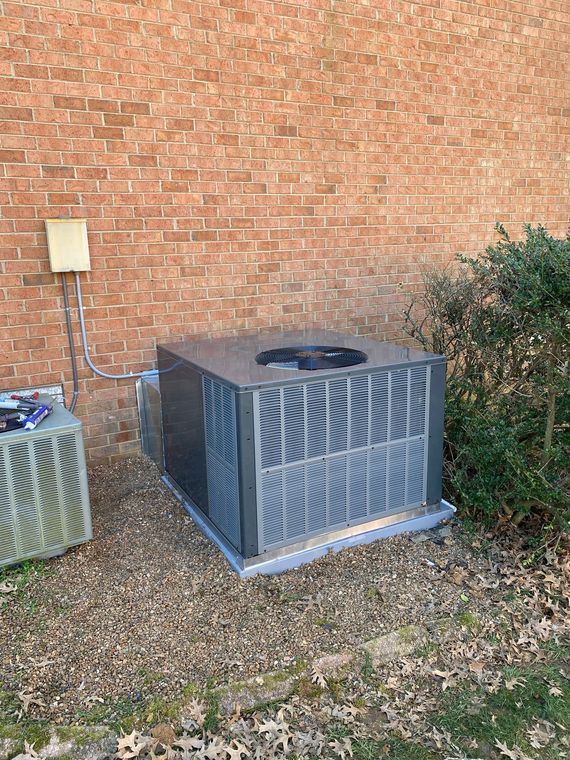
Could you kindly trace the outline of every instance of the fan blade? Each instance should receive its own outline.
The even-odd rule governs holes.
[[[320,368],[320,358],[306,357],[301,357],[296,360],[298,364],[298,369],[303,370],[314,370]]]

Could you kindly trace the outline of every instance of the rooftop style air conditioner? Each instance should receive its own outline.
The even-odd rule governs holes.
[[[86,541],[92,537],[87,478],[80,421],[58,404],[54,402],[52,413],[32,431],[20,429],[0,433],[0,566],[14,564],[30,558],[45,558],[62,553],[66,548]]]
[[[158,345],[165,479],[206,534],[215,541],[240,575],[279,571],[305,562],[333,547],[365,542],[393,533],[430,527],[454,512],[452,507],[441,499],[445,358],[392,344],[320,330]]]

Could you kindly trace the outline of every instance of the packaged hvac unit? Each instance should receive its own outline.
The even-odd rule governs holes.
[[[21,429],[0,433],[0,566],[14,564],[29,558],[48,557],[62,553],[67,548],[92,538],[87,478],[80,421],[58,404],[54,404],[53,412],[32,432]]]
[[[169,344],[158,347],[165,479],[205,533],[217,543],[240,575],[278,571],[303,563],[333,547],[370,541],[385,534],[430,527],[454,511],[441,497],[445,358],[392,344],[325,331],[310,331]]]

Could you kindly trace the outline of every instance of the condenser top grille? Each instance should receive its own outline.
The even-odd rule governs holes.
[[[273,349],[259,353],[255,358],[258,364],[273,368],[305,370],[313,371],[323,369],[332,369],[353,366],[367,361],[367,356],[364,352],[353,349],[339,347],[304,345],[306,346],[289,347]]]

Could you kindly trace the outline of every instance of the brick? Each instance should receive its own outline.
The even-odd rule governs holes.
[[[96,98],[87,98],[87,105],[88,109],[94,111],[103,112],[118,113],[120,109],[120,102],[115,101]]]
[[[71,166],[57,165],[53,166],[49,165],[42,165],[41,168],[42,176],[48,178],[56,177],[65,178],[75,178],[75,168]]]
[[[280,136],[289,137],[298,137],[298,128],[294,126],[282,125],[276,125],[274,129],[276,135]]]
[[[93,127],[93,137],[108,140],[124,140],[124,129],[117,127]]]
[[[55,109],[80,110],[87,110],[87,101],[85,98],[77,97],[54,96],[53,101]]]
[[[25,163],[25,152],[22,150],[11,150],[8,149],[4,150],[0,150],[0,163]]]
[[[134,118],[131,114],[127,114],[105,113],[103,118],[105,126],[121,126],[121,127],[134,125]]]
[[[124,101],[120,103],[120,109],[122,113],[129,114],[147,115],[150,114],[150,104],[146,102],[132,102]]]
[[[211,70],[201,69],[194,69],[193,74],[193,78],[198,81],[214,82],[218,82],[220,80],[220,76],[219,72]]]
[[[354,107],[355,103],[355,98],[351,97],[343,96],[333,96],[333,105],[340,107]]]
[[[30,121],[32,117],[32,108],[22,108],[11,106],[0,106],[0,120]]]

